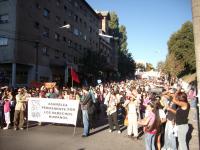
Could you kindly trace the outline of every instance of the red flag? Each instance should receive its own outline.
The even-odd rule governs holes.
[[[71,68],[71,74],[72,80],[78,83],[80,83],[80,81],[78,75],[74,70],[74,69]]]

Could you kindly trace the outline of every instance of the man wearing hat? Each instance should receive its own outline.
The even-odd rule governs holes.
[[[18,90],[18,94],[16,96],[16,103],[14,117],[14,130],[18,130],[18,128],[21,130],[23,130],[24,120],[24,116],[26,108],[27,97],[26,90],[23,88],[19,88]]]

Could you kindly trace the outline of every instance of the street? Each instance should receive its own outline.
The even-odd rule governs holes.
[[[35,149],[44,150],[101,150],[128,150],[132,149],[139,150],[145,150],[144,135],[141,136],[141,140],[137,141],[131,139],[126,136],[127,130],[126,132],[125,126],[121,128],[123,132],[119,135],[115,130],[112,134],[108,132],[108,125],[103,125],[95,129],[91,130],[91,133],[89,137],[83,138],[81,137],[82,133],[82,128],[78,127],[76,128],[76,132],[73,137],[74,127],[72,126],[61,125],[51,124],[47,124],[39,127],[36,123],[31,123],[31,127],[22,131],[18,130],[17,132],[12,129],[6,130],[0,130],[0,144],[1,150],[37,150]],[[190,133],[189,144],[190,150],[198,150],[198,135],[197,128],[195,128],[195,123],[197,122],[192,122],[194,127]]]
[[[145,149],[143,139],[139,141],[135,141],[125,136],[126,130],[121,133],[123,134],[118,134],[117,132],[109,133],[108,130],[108,126],[106,125],[103,126],[91,131],[91,136],[84,138],[81,137],[82,133],[82,128],[77,128],[76,131],[75,136],[73,136],[74,128],[73,126],[53,125],[49,124],[44,126],[35,126],[23,131],[17,130],[19,131],[13,131],[12,129],[4,131],[0,129],[0,144],[1,150],[37,150],[35,149],[43,150],[47,150],[45,149],[52,150],[94,150],[92,149],[99,150],[120,150],[125,149],[123,150],[134,149]]]

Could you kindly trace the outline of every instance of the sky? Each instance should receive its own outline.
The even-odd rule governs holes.
[[[91,7],[95,10],[104,11],[112,11],[116,12],[119,18],[119,24],[126,26],[128,41],[127,39],[129,53],[132,53],[133,59],[137,62],[147,62],[153,64],[154,67],[156,67],[159,61],[165,61],[166,56],[168,52],[167,42],[172,34],[180,29],[182,25],[187,21],[192,21],[191,0],[86,0]]]

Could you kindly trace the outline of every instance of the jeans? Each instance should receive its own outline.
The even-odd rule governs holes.
[[[117,118],[117,112],[115,112],[110,115],[108,115],[108,121],[110,129],[111,130],[113,130],[113,124],[115,124],[117,130],[119,131],[120,129]]]
[[[147,132],[146,134],[145,132],[145,144],[146,150],[155,150],[155,134],[151,134]]]
[[[3,127],[4,118],[3,113],[3,108],[1,109],[0,107],[0,128]]]
[[[169,121],[167,120],[165,128],[165,132],[164,143],[164,148],[162,149],[166,150],[164,149],[168,150],[167,149],[175,150],[177,149],[176,146],[176,138],[173,131],[174,131],[174,126],[171,121]]]
[[[194,99],[190,99],[189,101],[191,109],[192,108],[196,108],[197,106],[197,99],[195,97]]]
[[[82,110],[83,126],[84,126],[83,135],[84,135],[88,136],[89,132],[89,120],[88,111],[86,110]]]
[[[177,125],[178,132],[178,136],[179,148],[181,150],[188,150],[186,142],[186,138],[188,130],[189,129],[188,124],[185,124],[181,125]]]

